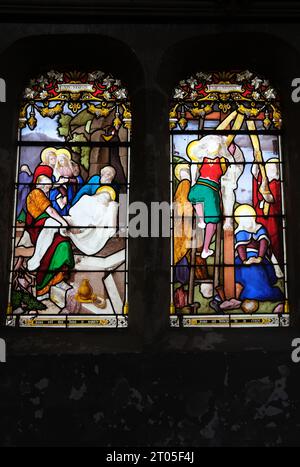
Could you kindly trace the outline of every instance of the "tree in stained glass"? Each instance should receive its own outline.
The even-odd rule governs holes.
[[[289,322],[285,236],[285,220],[283,182],[283,162],[281,150],[281,113],[278,93],[269,81],[248,70],[241,72],[200,72],[188,79],[181,81],[174,92],[170,113],[171,155],[171,178],[173,207],[172,212],[171,325],[177,327],[234,327],[287,326]]]
[[[12,326],[59,327],[126,327],[128,310],[128,203],[130,152],[131,114],[128,93],[120,81],[102,72],[49,72],[31,81],[25,91],[20,111],[18,142],[18,168],[17,172],[10,287],[7,324]]]

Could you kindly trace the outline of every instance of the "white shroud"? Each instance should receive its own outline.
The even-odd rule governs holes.
[[[61,235],[70,237],[72,241],[78,249],[86,255],[94,255],[100,252],[104,247],[109,239],[114,236],[117,230],[118,203],[109,200],[110,196],[104,192],[93,196],[85,195],[70,209],[69,216],[64,216],[70,226],[79,228],[80,232],[75,234],[65,228],[63,228],[59,222],[52,218],[47,219],[39,235],[36,245],[34,255],[28,262],[28,268],[31,272],[37,270],[43,257],[52,243],[56,233],[61,233]],[[22,245],[25,243],[21,240]]]
[[[113,201],[107,202],[105,195],[98,194],[93,196],[85,195],[69,210],[69,217],[65,218],[71,226],[78,227],[82,231],[79,233],[68,232],[68,235],[77,248],[86,255],[94,255],[101,251],[109,239],[114,236],[117,230],[118,204]]]

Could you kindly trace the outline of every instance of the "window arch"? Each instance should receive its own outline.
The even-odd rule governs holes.
[[[18,162],[15,195],[15,206],[8,314],[6,323],[11,326],[29,327],[76,328],[102,327],[119,328],[127,327],[128,303],[128,212],[130,177],[130,150],[131,116],[130,103],[127,90],[118,79],[101,71],[52,71],[32,80],[25,89],[20,111],[18,138]]]
[[[281,129],[282,123],[279,94],[268,80],[250,71],[228,72],[200,72],[188,79],[181,81],[174,91],[170,112],[171,157],[170,162],[172,213],[171,291],[171,325],[175,327],[268,327],[289,326],[285,230],[286,226],[283,185],[283,161],[281,147]]]

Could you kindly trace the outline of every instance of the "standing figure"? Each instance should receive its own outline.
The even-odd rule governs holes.
[[[270,240],[267,229],[256,221],[256,212],[252,206],[245,204],[239,206],[235,211],[234,215],[237,226],[235,233],[235,244],[236,256],[235,260],[236,278],[236,282],[242,285],[242,291],[240,297],[241,300],[273,301],[279,301],[284,298],[281,290],[275,286],[277,279],[274,267],[271,261],[272,254]]]
[[[192,224],[193,208],[188,199],[191,186],[191,181],[190,168],[189,164],[178,164],[175,168],[175,176],[179,182],[179,183],[174,196],[174,264],[178,264],[185,256],[191,247],[192,233]]]
[[[54,170],[54,176],[56,181],[60,181],[58,180],[62,178],[66,179],[71,179],[74,177],[73,172],[73,170],[71,158],[71,154],[68,150],[64,149],[59,149],[61,150],[57,150],[57,159],[56,164]]]
[[[253,164],[252,170],[253,178],[253,205],[257,214],[257,221],[265,226],[268,231],[271,242],[273,252],[276,258],[275,262],[279,264],[282,270],[284,266],[284,260],[282,246],[283,243],[282,234],[283,227],[281,218],[282,210],[281,201],[282,203],[281,194],[280,169],[280,163],[278,158],[272,158],[265,163],[266,174],[269,184],[269,189],[275,201],[271,204],[266,202],[260,191],[262,179],[258,164]]]
[[[57,149],[49,147],[43,150],[40,157],[41,158],[41,162],[40,163],[36,168],[34,172],[33,179],[33,183],[35,184],[37,180],[38,177],[42,175],[52,179],[57,157],[56,150]]]
[[[195,267],[195,278],[201,280],[207,278],[206,260],[197,255],[196,250],[198,245],[194,245],[193,232],[193,207],[188,198],[191,186],[190,164],[185,163],[178,163],[175,168],[175,176],[179,182],[174,197],[174,253],[175,277],[175,281],[183,285],[189,284],[191,270],[190,266]],[[177,295],[183,292],[179,290]]]
[[[190,165],[182,163],[175,166],[175,176],[179,182],[177,189],[174,196],[174,260],[176,280],[182,284],[187,284],[189,279],[189,264],[186,255],[191,248],[192,234],[193,207],[189,201],[188,198],[191,186]]]
[[[73,161],[71,161],[73,172],[74,180],[76,180],[76,181],[73,185],[74,198],[77,193],[82,187],[84,184],[84,180],[82,176],[81,177],[80,165],[76,163]]]
[[[56,150],[57,158],[56,163],[53,174],[53,181],[56,182],[53,190],[51,190],[50,197],[53,206],[61,216],[67,215],[71,206],[72,201],[74,197],[74,186],[77,182],[73,174],[73,169],[71,161],[71,154],[68,150],[64,149]]]
[[[19,179],[18,182],[19,182],[17,200],[17,222],[25,222],[26,218],[26,200],[31,188],[30,184],[31,184],[33,180],[33,176],[28,166],[29,165],[22,165],[20,169]]]
[[[221,220],[221,178],[226,172],[233,159],[231,155],[228,151],[222,136],[209,135],[199,140],[191,142],[187,149],[187,153],[192,162],[191,171],[192,178],[191,181],[192,186],[189,195],[188,199],[194,206],[199,219],[198,227],[205,230],[204,244],[201,256],[205,259],[215,253],[210,248],[211,241],[216,231],[216,226]]]

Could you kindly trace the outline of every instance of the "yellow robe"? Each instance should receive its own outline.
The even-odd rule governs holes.
[[[181,261],[190,249],[192,245],[190,245],[192,237],[192,224],[193,208],[192,204],[188,200],[188,195],[190,190],[191,184],[189,180],[184,180],[180,182],[180,183],[176,191],[174,198],[174,265]]]

